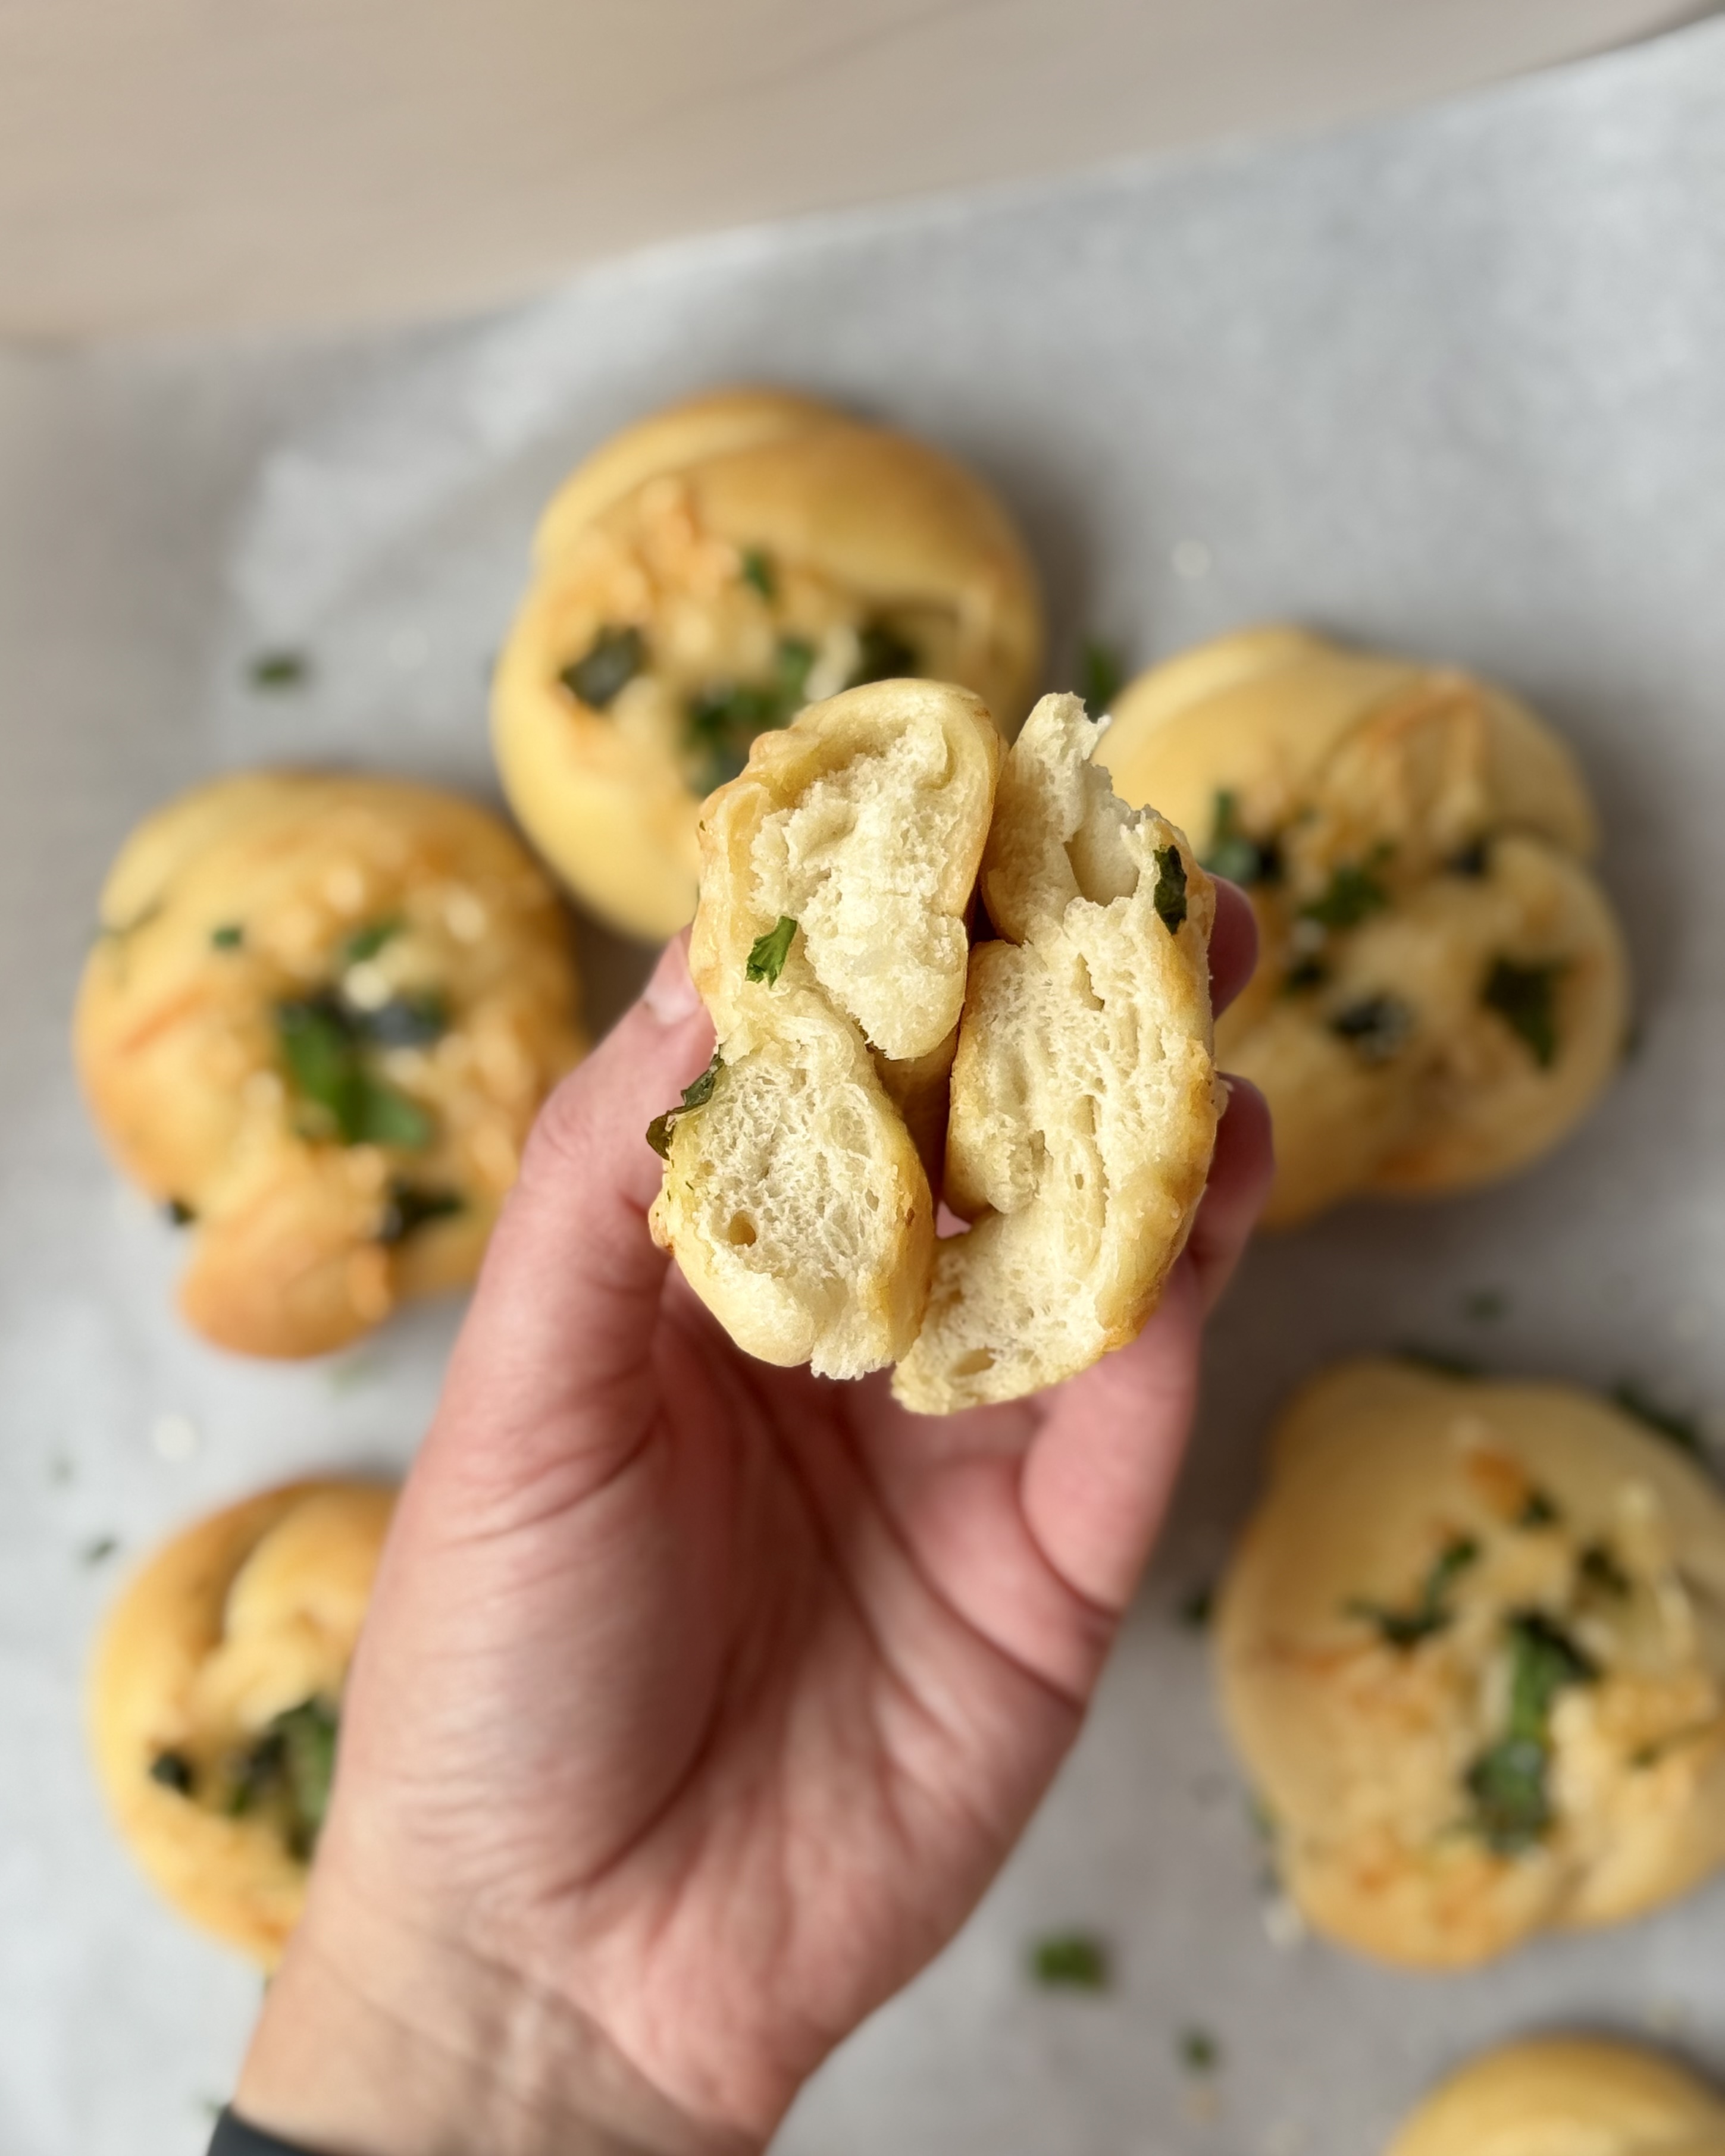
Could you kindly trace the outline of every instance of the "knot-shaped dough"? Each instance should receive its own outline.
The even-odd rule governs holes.
[[[541,1101],[581,1052],[573,961],[555,894],[521,845],[494,817],[459,798],[398,781],[280,771],[220,778],[147,819],[124,846],[101,895],[101,930],[85,969],[74,1028],[79,1073],[100,1130],[122,1169],[190,1229],[193,1252],[179,1297],[188,1322],[218,1345],[260,1356],[303,1357],[338,1348],[381,1322],[399,1301],[470,1281]]]
[[[741,771],[756,734],[785,725],[803,706],[863,682],[915,675],[968,685],[1009,728],[1023,716],[1041,660],[1040,601],[1024,547],[999,502],[971,474],[927,444],[798,395],[746,388],[706,395],[636,424],[600,449],[572,475],[544,513],[536,542],[534,579],[499,662],[493,698],[494,742],[504,788],[524,828],[582,901],[626,932],[660,939],[693,915],[701,858],[696,829],[703,796]]]
[[[1359,1190],[1425,1195],[1510,1174],[1558,1142],[1584,1114],[1620,1065],[1627,1032],[1627,973],[1622,939],[1605,899],[1584,865],[1595,846],[1594,817],[1568,750],[1525,707],[1502,690],[1461,674],[1346,649],[1294,629],[1266,629],[1228,636],[1143,675],[1121,695],[1102,754],[1124,798],[1155,803],[1197,838],[1208,866],[1246,887],[1258,917],[1261,956],[1253,983],[1219,1024],[1217,1049],[1224,1066],[1257,1082],[1271,1105],[1279,1165],[1266,1222],[1287,1225]]]
[[[931,1414],[1018,1397],[1065,1379],[1137,1336],[1184,1244],[1208,1174],[1220,1104],[1213,1057],[1208,965],[1214,891],[1180,832],[1153,810],[1128,811],[1092,757],[1101,732],[1074,696],[1043,698],[1006,758],[982,869],[982,896],[996,936],[973,948],[951,1090],[943,1198],[971,1227],[937,1244],[928,1307],[916,1342],[895,1373],[894,1392],[907,1407]]]
[[[104,1626],[93,1672],[90,1730],[98,1771],[119,1832],[153,1884],[187,1918],[269,1967],[277,1960],[303,1907],[307,1868],[327,1801],[341,1699],[394,1499],[390,1489],[359,1482],[310,1481],[272,1491],[206,1517],[157,1551],[115,1604]]]
[[[1689,2071],[1640,2046],[1592,2038],[1550,2036],[1508,2045],[1466,2065],[1438,2088],[1401,2128],[1385,2156],[1725,2156],[1725,2103]]]
[[[1001,753],[989,714],[973,694],[947,685],[906,681],[858,688],[808,710],[788,730],[757,741],[746,773],[713,795],[701,821],[702,893],[691,946],[691,970],[715,1021],[718,1053],[701,1098],[659,1137],[667,1166],[652,1231],[741,1346],[762,1359],[849,1378],[894,1360],[910,1346],[926,1300],[933,1240],[933,1200],[911,1127],[937,1147],[947,1065],[965,992],[968,914]]]
[[[1470,1382],[1387,1360],[1338,1365],[1300,1392],[1276,1428],[1269,1488],[1230,1568],[1220,1605],[1217,1648],[1226,1716],[1266,1810],[1287,1890],[1316,1928],[1363,1951],[1407,1964],[1456,1968],[1490,1958],[1539,1929],[1616,1922],[1684,1893],[1725,1860],[1725,1499],[1673,1444],[1593,1396],[1557,1385]]]

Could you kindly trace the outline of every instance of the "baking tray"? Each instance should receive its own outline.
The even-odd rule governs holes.
[[[1504,1190],[1417,1209],[1359,1206],[1255,1251],[1210,1343],[1203,1422],[1173,1521],[1079,1748],[1014,1861],[960,1940],[816,2078],[781,2136],[783,2156],[1370,2156],[1431,2076],[1478,2044],[1558,2020],[1655,2031],[1725,2069],[1725,1886],[1626,1929],[1535,1945],[1486,1973],[1440,1979],[1389,1974],[1304,1939],[1269,1887],[1183,1600],[1214,1573],[1252,1491],[1266,1418],[1293,1381],[1333,1353],[1411,1340],[1591,1383],[1634,1374],[1681,1407],[1725,1400],[1725,954],[1715,899],[1725,778],[1725,25],[1716,23],[1444,108],[1322,139],[1118,171],[1077,182],[701,241],[603,267],[530,307],[465,324],[333,344],[0,356],[0,933],[5,989],[0,1139],[7,1231],[0,1260],[0,2144],[10,2156],[197,2156],[258,2004],[258,1979],[161,1910],[109,1835],[84,1760],[79,1690],[93,1625],[124,1563],[196,1510],[311,1466],[403,1464],[427,1419],[458,1311],[421,1308],[357,1350],[311,1368],[249,1367],[202,1348],[169,1315],[174,1239],[104,1166],[70,1088],[65,1024],[104,865],[141,812],[212,769],[266,758],[372,762],[489,791],[485,680],[522,576],[533,512],[568,461],[632,414],[704,382],[763,376],[824,391],[946,442],[999,485],[1029,531],[1052,596],[1058,681],[1087,634],[1141,663],[1235,624],[1278,615],[1484,669],[1522,692],[1574,742],[1605,811],[1604,872],[1634,947],[1642,1046],[1609,1100],[1563,1152]],[[1100,1999],[1039,1993],[1024,1974],[1029,1939],[1080,1924],[1113,1942],[1118,1981]],[[608,1019],[643,968],[638,950],[585,929],[591,1011]],[[310,655],[306,684],[272,696],[249,685],[250,660],[283,646]],[[1219,2046],[1219,2070],[1194,2077],[1180,2055],[1193,2029]],[[1470,1323],[1463,1299],[1491,1287],[1509,1300],[1498,1324]]]

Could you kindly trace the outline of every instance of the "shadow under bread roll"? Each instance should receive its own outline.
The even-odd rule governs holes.
[[[1457,1969],[1491,1959],[1539,1931],[1622,1922],[1687,1892],[1725,1861],[1725,1497],[1673,1442],[1603,1400],[1568,1386],[1460,1379],[1396,1361],[1358,1360],[1324,1371],[1298,1392],[1276,1425],[1267,1489],[1228,1568],[1219,1604],[1215,1647],[1224,1717],[1266,1814],[1276,1863],[1289,1893],[1314,1927],[1337,1942],[1408,1966]]]
[[[583,1051],[574,957],[559,902],[538,865],[495,817],[459,797],[397,779],[271,770],[228,776],[194,789],[145,819],[123,846],[101,893],[101,930],[84,968],[74,1028],[78,1074],[99,1130],[121,1169],[190,1230],[180,1307],[194,1328],[220,1347],[261,1357],[307,1357],[340,1348],[382,1322],[400,1301],[470,1282],[541,1101]]]
[[[120,1594],[104,1622],[92,1671],[89,1722],[96,1768],[119,1835],[154,1886],[182,1917],[269,1968],[277,1961],[303,1907],[307,1871],[327,1803],[344,1689],[394,1501],[393,1488],[358,1481],[318,1481],[285,1486],[219,1511],[182,1531],[155,1552]]]
[[[742,770],[752,738],[848,687],[902,675],[952,681],[976,691],[1009,736],[1028,709],[1042,659],[1041,603],[1025,550],[1003,508],[978,479],[932,446],[798,394],[745,387],[706,394],[639,422],[600,448],[570,477],[544,512],[535,542],[533,578],[501,654],[493,688],[493,741],[505,793],[533,841],[577,897],[613,926],[647,939],[669,937],[693,916],[700,862],[696,828],[703,797]]]
[[[1548,2036],[1509,2044],[1467,2064],[1433,2092],[1395,2135],[1384,2156],[1725,2156],[1725,2102],[1691,2071],[1644,2047],[1590,2036]]]
[[[1272,627],[1232,634],[1149,670],[1120,693],[1101,753],[1126,798],[1151,802],[1196,836],[1208,867],[1246,888],[1258,918],[1261,955],[1253,983],[1220,1021],[1219,1056],[1265,1091],[1273,1114],[1278,1168],[1266,1224],[1293,1224],[1358,1192],[1432,1196],[1511,1175],[1562,1141],[1587,1112],[1620,1065],[1628,1030],[1628,967],[1619,925],[1588,864],[1597,849],[1597,823],[1579,769],[1562,741],[1517,699],[1466,674],[1347,648],[1294,628]]]

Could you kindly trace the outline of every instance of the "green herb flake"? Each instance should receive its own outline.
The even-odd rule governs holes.
[[[244,932],[242,925],[236,923],[223,923],[211,930],[209,940],[213,948],[222,951],[233,951],[243,947],[244,941]]]
[[[1635,1378],[1625,1378],[1614,1387],[1609,1396],[1616,1406],[1672,1444],[1696,1457],[1704,1457],[1706,1447],[1698,1419],[1662,1405]]]
[[[194,1223],[196,1219],[195,1210],[188,1203],[177,1197],[171,1197],[164,1202],[162,1211],[169,1224],[177,1228],[183,1228]]]
[[[365,1053],[367,1042],[353,1013],[328,990],[285,1001],[276,1006],[278,1038],[289,1077],[297,1095],[326,1127],[322,1132],[346,1145],[367,1143],[418,1151],[429,1142],[434,1127],[428,1112],[368,1069]]]
[[[803,638],[788,635],[778,640],[771,679],[761,683],[719,682],[709,685],[690,700],[685,710],[688,747],[701,767],[701,781],[709,789],[737,776],[744,768],[751,743],[759,733],[786,726],[807,702],[807,680],[817,657],[815,647]]]
[[[465,1209],[463,1197],[453,1189],[426,1188],[398,1178],[390,1182],[374,1240],[388,1248],[400,1245],[428,1224],[459,1215]]]
[[[111,1535],[105,1535],[91,1540],[80,1551],[80,1562],[87,1568],[94,1568],[104,1563],[116,1553],[120,1546],[117,1538]]]
[[[446,998],[435,988],[405,989],[372,1009],[352,1009],[350,1019],[355,1031],[372,1045],[381,1048],[416,1048],[430,1045],[448,1030],[449,1018]]]
[[[1375,1065],[1392,1060],[1403,1046],[1413,1028],[1414,1016],[1407,1004],[1389,993],[1377,993],[1358,998],[1332,1014],[1327,1021],[1328,1030],[1348,1044],[1363,1061]]]
[[[1398,1610],[1362,1597],[1351,1598],[1344,1605],[1344,1613],[1373,1625],[1386,1645],[1404,1652],[1447,1628],[1454,1618],[1448,1599],[1454,1584],[1480,1559],[1480,1544],[1472,1537],[1455,1536],[1448,1540],[1430,1568],[1414,1602],[1408,1609]]]
[[[1324,960],[1314,955],[1302,958],[1290,968],[1281,983],[1280,993],[1284,996],[1292,996],[1316,991],[1327,982],[1330,977],[1330,968]]]
[[[1188,917],[1187,873],[1183,859],[1176,845],[1156,848],[1154,856],[1158,876],[1153,901],[1156,913],[1171,936],[1177,933]]]
[[[1030,1974],[1040,1987],[1054,1989],[1072,1989],[1098,1993],[1110,1989],[1113,1979],[1111,1958],[1106,1944],[1093,1935],[1077,1932],[1052,1934],[1034,1943],[1030,1953]]]
[[[343,963],[350,966],[363,963],[373,958],[391,941],[403,932],[406,925],[403,917],[397,914],[368,924],[352,932],[343,943],[341,955]]]
[[[1493,960],[1480,992],[1481,1005],[1496,1014],[1521,1039],[1540,1070],[1551,1069],[1558,1056],[1557,986],[1567,966],[1563,960],[1537,964],[1521,964],[1500,956]]]
[[[881,622],[866,623],[859,632],[859,656],[846,685],[852,687],[890,679],[915,676],[920,662],[916,649],[894,629]]]
[[[798,925],[793,917],[780,916],[774,927],[753,941],[744,969],[747,981],[772,986],[779,979]]]
[[[1301,917],[1313,921],[1329,931],[1344,931],[1355,927],[1375,912],[1389,908],[1390,896],[1375,871],[1387,860],[1389,850],[1380,846],[1367,863],[1344,863],[1337,865],[1323,892],[1299,908]]]
[[[1186,1629],[1196,1632],[1206,1630],[1209,1627],[1214,1613],[1216,1590],[1213,1583],[1204,1582],[1192,1589],[1183,1599],[1179,1605],[1179,1620]]]
[[[1117,650],[1101,641],[1087,639],[1081,649],[1080,670],[1080,694],[1091,718],[1100,718],[1109,711],[1125,680],[1124,666]]]
[[[1218,789],[1214,794],[1210,843],[1201,863],[1208,871],[1245,887],[1277,880],[1281,874],[1281,850],[1274,836],[1259,839],[1248,833],[1240,820],[1237,795],[1230,789]]]
[[[1553,1820],[1547,1780],[1550,1754],[1549,1722],[1553,1704],[1562,1690],[1596,1681],[1598,1667],[1558,1625],[1542,1612],[1527,1611],[1512,1616],[1505,1625],[1505,1642],[1511,1657],[1511,1699],[1507,1732],[1478,1755],[1466,1771],[1463,1783],[1474,1804],[1470,1824],[1497,1855],[1522,1855],[1541,1840]]]
[[[1536,1532],[1558,1524],[1562,1518],[1561,1510],[1547,1492],[1537,1487],[1530,1491],[1514,1521],[1517,1528],[1524,1532]]]
[[[776,597],[777,581],[770,556],[763,549],[752,548],[744,551],[741,558],[740,572],[742,581],[754,589],[762,599],[770,602]]]
[[[191,1795],[195,1779],[193,1766],[183,1754],[170,1749],[159,1753],[151,1759],[148,1770],[150,1779],[155,1784],[179,1795]]]
[[[638,627],[602,628],[585,654],[563,668],[558,677],[564,687],[583,704],[594,710],[605,711],[628,683],[641,671],[645,662],[645,642]]]
[[[1633,1592],[1633,1583],[1606,1543],[1593,1543],[1581,1551],[1578,1562],[1579,1577],[1584,1584],[1617,1599],[1625,1599]]]
[[[1181,2063],[1188,2072],[1199,2076],[1209,2075],[1219,2070],[1221,2064],[1221,2049],[1217,2039],[1199,2027],[1183,2031],[1178,2041],[1178,2052]]]
[[[309,680],[311,670],[310,659],[300,651],[284,648],[268,650],[255,656],[249,665],[249,681],[254,689],[273,692],[302,686]]]
[[[295,1821],[290,1845],[308,1857],[325,1823],[335,1767],[339,1721],[333,1708],[323,1700],[312,1699],[279,1717],[270,1727],[281,1741],[286,1785]]]
[[[680,1105],[653,1119],[646,1132],[646,1141],[662,1160],[669,1160],[672,1137],[678,1124],[685,1115],[705,1106],[711,1098],[723,1066],[720,1054],[716,1050],[708,1066],[683,1091]]]

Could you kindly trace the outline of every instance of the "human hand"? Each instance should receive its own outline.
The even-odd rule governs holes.
[[[433,1426],[403,1495],[345,1706],[338,1778],[305,1918],[270,1994],[238,2093],[242,2116],[331,2156],[494,2156],[625,2148],[691,2155],[760,2149],[819,2061],[951,1938],[1007,1856],[1072,1741],[1163,1514],[1192,1415],[1202,1317],[1232,1270],[1270,1183],[1268,1116],[1250,1089],[1235,1089],[1200,1215],[1157,1313],[1137,1341],[1051,1394],[938,1420],[910,1416],[891,1400],[886,1374],[845,1385],[755,1363],[737,1352],[650,1241],[644,1219],[660,1174],[641,1131],[708,1060],[712,1037],[676,942],[642,999],[548,1104],[492,1245]],[[1219,1005],[1250,973],[1255,935],[1245,901],[1223,885],[1211,960]]]

